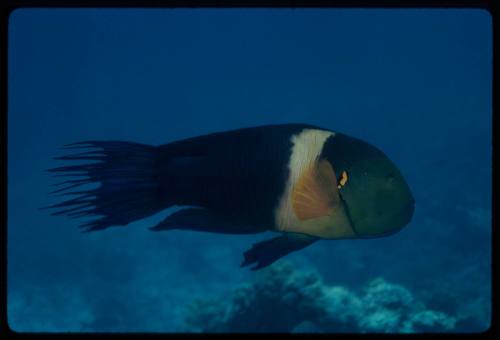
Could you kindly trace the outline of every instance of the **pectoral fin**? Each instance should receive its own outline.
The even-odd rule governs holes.
[[[295,185],[292,194],[292,202],[294,211],[296,215],[300,220],[304,220],[322,217],[331,213],[333,208],[339,203],[339,196],[337,190],[337,181],[335,173],[330,163],[326,160],[322,160],[316,162],[306,169]]]
[[[292,233],[286,233],[280,236],[254,244],[251,249],[250,249],[244,253],[244,260],[240,267],[248,266],[255,263],[257,264],[250,270],[257,270],[268,266],[289,253],[303,248],[318,240],[318,238],[304,234]]]

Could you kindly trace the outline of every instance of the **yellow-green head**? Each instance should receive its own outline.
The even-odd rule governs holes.
[[[344,208],[356,237],[375,237],[382,236],[396,232],[409,223],[413,215],[415,202],[409,187],[401,173],[394,163],[381,151],[372,145],[361,140],[337,133],[326,141],[321,155],[332,164],[338,179],[338,189]]]

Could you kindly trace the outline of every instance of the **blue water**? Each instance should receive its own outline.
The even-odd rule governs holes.
[[[108,331],[173,332],[245,330],[260,322],[258,318],[282,318],[281,302],[295,316],[278,331],[418,332],[434,326],[436,331],[477,332],[489,328],[491,309],[491,121],[492,21],[486,10],[241,9],[136,9],[122,10],[64,9],[26,9],[14,11],[9,20],[8,115],[8,323],[13,330],[23,332]],[[245,236],[175,231],[154,234],[146,229],[169,213],[164,212],[122,228],[111,228],[101,232],[83,234],[77,229],[78,221],[53,216],[38,208],[56,202],[48,193],[54,180],[44,170],[61,164],[53,159],[61,145],[82,140],[126,140],[152,144],[161,144],[191,136],[249,126],[292,122],[310,123],[361,138],[379,147],[399,166],[415,195],[416,209],[412,222],[399,233],[386,238],[318,242],[277,262],[266,274],[239,268],[243,253],[255,242],[273,237],[272,233]],[[325,294],[331,322],[303,316],[304,307],[283,302],[284,289],[300,296],[311,291],[307,272],[313,272]],[[273,290],[274,305],[251,294],[262,289],[262,280],[278,286],[284,279],[288,287]],[[247,317],[240,324],[216,311],[236,305],[245,310]],[[199,317],[195,324],[185,321],[204,314],[214,316],[217,327],[210,328],[208,318]],[[349,297],[348,309],[333,304],[342,293]],[[235,289],[250,302],[242,307],[235,297]],[[193,313],[193,301],[205,301],[205,307],[198,306]],[[338,320],[339,316],[352,315],[353,322]]]

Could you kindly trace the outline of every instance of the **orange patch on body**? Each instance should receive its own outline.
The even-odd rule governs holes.
[[[334,170],[330,163],[326,160],[321,160],[318,162],[314,162],[312,166],[305,170],[298,180],[293,189],[292,196],[292,202],[294,211],[297,217],[301,220],[305,220],[330,215],[335,207],[339,202],[339,198],[337,190],[337,182]]]

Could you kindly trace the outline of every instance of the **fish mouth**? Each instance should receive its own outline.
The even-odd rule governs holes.
[[[403,214],[408,217],[404,220],[406,220],[403,225],[403,226],[409,223],[411,220],[413,216],[415,208],[415,202],[413,198],[404,208],[400,210],[399,214]]]
[[[350,213],[348,204],[340,194],[340,198],[343,204],[344,210],[352,229],[353,233],[359,238],[375,238],[387,236],[394,234],[398,232],[410,222],[413,216],[415,208],[415,202],[413,198],[402,208],[390,216],[391,219],[400,217],[399,227],[389,229],[388,231],[377,233],[369,234],[358,231]]]

